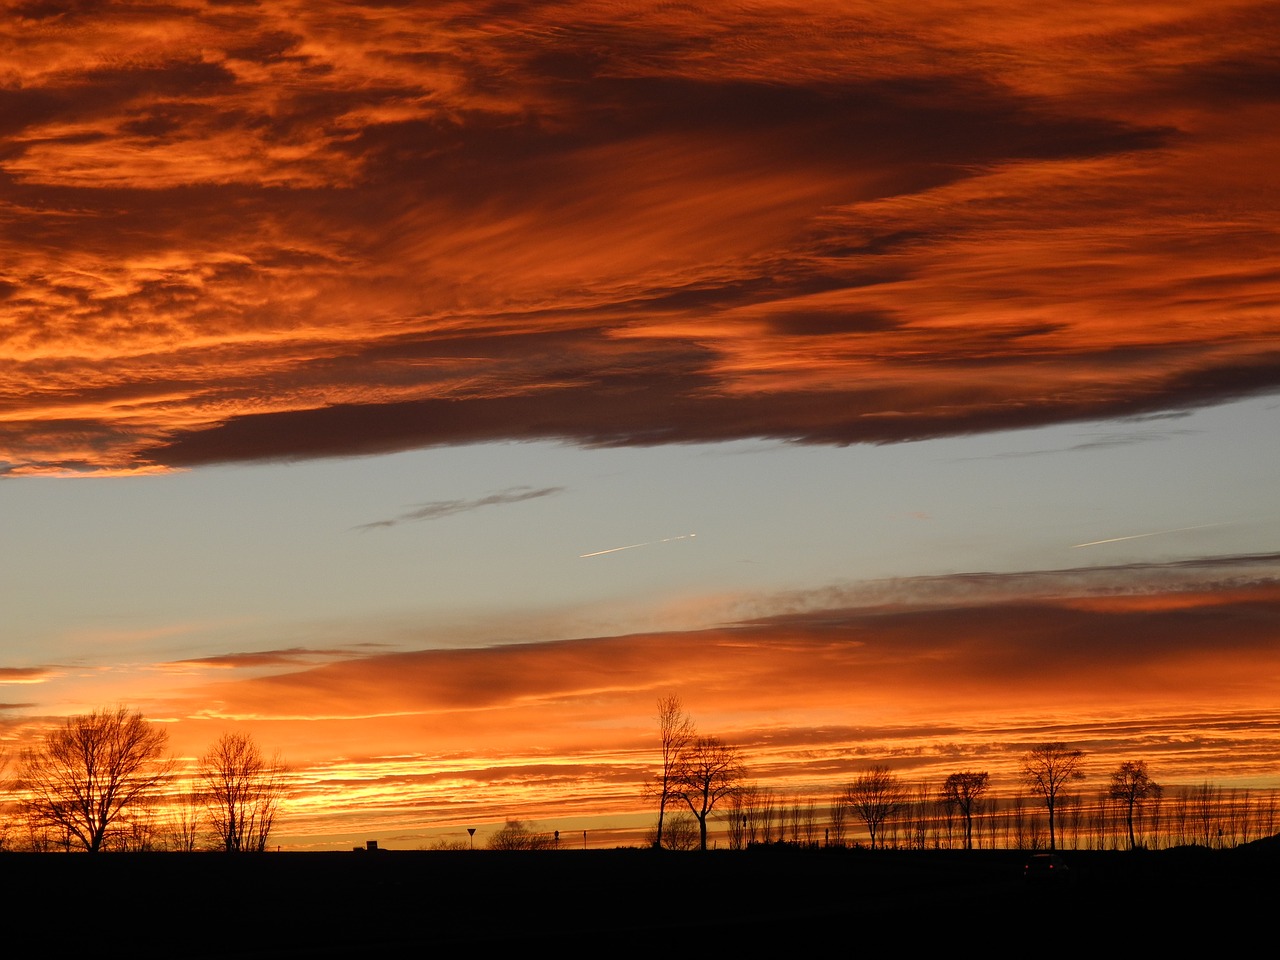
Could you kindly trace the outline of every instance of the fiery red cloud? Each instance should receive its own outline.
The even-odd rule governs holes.
[[[820,442],[880,441],[1181,406],[1280,387],[1276,310],[1280,294],[1274,159],[1280,145],[1274,4],[1170,3],[1157,8],[913,5],[764,3],[704,9],[657,3],[446,4],[88,4],[12,3],[0,28],[0,366],[0,467],[10,472],[132,472],[216,461],[358,453],[490,438],[560,437],[590,443],[642,443],[772,435]]]

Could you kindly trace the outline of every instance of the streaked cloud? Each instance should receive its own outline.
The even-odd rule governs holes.
[[[517,486],[476,499],[458,499],[430,502],[418,505],[392,519],[376,521],[361,525],[357,528],[362,530],[389,527],[403,523],[438,519],[490,506],[518,503],[564,493],[565,487],[532,488],[525,486]]]
[[[126,473],[228,461],[361,454],[488,439],[560,438],[582,444],[645,444],[765,436],[824,443],[879,442],[1086,418],[1157,414],[1280,387],[1275,315],[1280,293],[1272,161],[1279,145],[1272,6],[1250,1],[1224,9],[1189,0],[1142,10],[860,5],[769,3],[733,8],[581,2],[499,8],[471,1],[420,7],[351,4],[17,5],[0,29],[5,66],[0,118],[0,467],[11,473]]]
[[[0,669],[0,684],[34,684],[43,683],[54,677],[58,676],[59,672],[55,668],[41,667],[20,668],[9,667]]]
[[[352,649],[312,649],[299,647],[285,649],[219,654],[182,660],[160,666],[183,671],[192,666],[202,666],[227,669],[266,668],[313,664],[317,662],[349,658],[356,652]]]

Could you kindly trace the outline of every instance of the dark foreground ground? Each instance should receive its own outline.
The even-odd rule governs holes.
[[[0,880],[9,944],[29,931],[32,949],[51,956],[91,950],[98,956],[229,957],[394,956],[476,948],[485,956],[506,948],[547,947],[573,955],[622,955],[659,949],[696,957],[734,951],[836,949],[842,955],[926,947],[1048,956],[1094,950],[1125,953],[1209,941],[1219,950],[1245,947],[1274,931],[1280,882],[1280,842],[1266,841],[1232,851],[1182,850],[1131,853],[1065,852],[1070,881],[1030,885],[1021,877],[1026,855],[1002,851],[899,851],[762,849],[683,854],[650,851],[298,853],[233,857],[217,854],[66,855],[0,854]]]

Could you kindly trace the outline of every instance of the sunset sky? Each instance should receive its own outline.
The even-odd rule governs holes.
[[[874,3],[91,2],[5,2],[0,24],[0,580],[0,733],[12,753],[64,715],[122,702],[167,725],[178,757],[198,756],[221,731],[245,730],[292,765],[297,783],[278,838],[296,850],[364,842],[412,848],[511,816],[570,831],[645,823],[639,787],[656,762],[655,701],[677,693],[701,730],[742,747],[753,779],[784,794],[825,797],[871,762],[916,781],[979,768],[1011,792],[1018,757],[1033,742],[1063,739],[1087,751],[1090,791],[1123,759],[1147,759],[1157,780],[1280,786],[1280,30],[1280,7],[1268,2]]]

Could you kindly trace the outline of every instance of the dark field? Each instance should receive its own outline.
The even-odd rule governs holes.
[[[648,851],[307,853],[228,856],[217,854],[0,855],[10,945],[19,931],[32,930],[40,952],[65,954],[84,947],[106,956],[227,957],[391,956],[473,948],[549,946],[562,953],[621,955],[660,949],[711,957],[729,949],[753,955],[759,948],[849,953],[924,946],[1046,955],[1100,949],[1108,954],[1212,940],[1218,950],[1248,945],[1274,928],[1280,859],[1274,840],[1226,852],[1193,848],[1147,853],[1066,852],[1070,881],[1030,885],[1022,879],[1023,854],[1001,851],[883,852],[776,848],[679,854]]]

